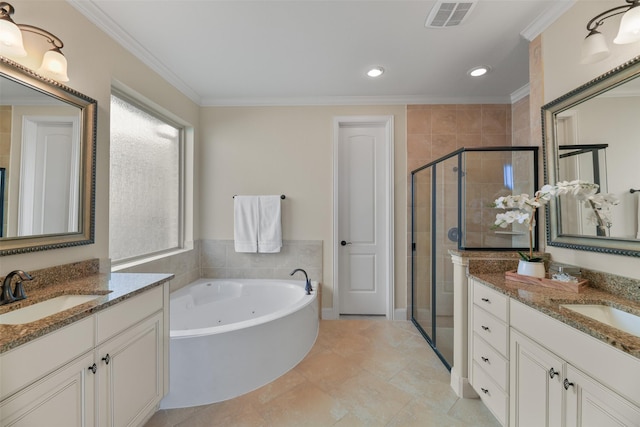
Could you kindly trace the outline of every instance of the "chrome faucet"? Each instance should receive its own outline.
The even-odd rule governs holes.
[[[297,272],[302,272],[305,276],[306,281],[305,288],[306,294],[310,296],[312,289],[311,283],[305,270],[301,269],[302,268],[297,268],[290,273],[290,276],[292,276]]]
[[[0,305],[4,305],[27,298],[21,281],[28,280],[33,280],[33,277],[27,273],[21,270],[16,270],[7,274],[3,281],[2,288],[2,292],[0,296]],[[14,276],[18,276],[20,280],[17,283],[12,293],[11,287],[11,283]]]

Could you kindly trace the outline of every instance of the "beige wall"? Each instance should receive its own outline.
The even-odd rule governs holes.
[[[201,155],[199,159],[201,170],[201,239],[233,239],[233,194],[285,194],[287,198],[283,203],[283,240],[323,240],[323,308],[332,307],[333,289],[333,252],[337,243],[333,241],[333,160],[334,116],[394,115],[395,202],[395,306],[403,309],[406,305],[406,133],[405,129],[406,115],[404,106],[311,106],[305,107],[210,107],[201,109]]]
[[[98,102],[96,212],[96,243],[92,245],[46,251],[28,254],[0,257],[0,277],[15,269],[33,270],[93,258],[108,259],[109,140],[109,114],[110,94],[112,81],[118,81],[158,104],[197,128],[199,107],[97,28],[65,1],[58,0],[38,1],[13,0],[12,5],[16,8],[15,21],[41,27],[57,35],[65,44],[63,51],[69,63],[69,78],[68,86],[93,98]]]
[[[585,25],[591,18],[607,9],[620,5],[620,1],[604,1],[580,0],[541,35],[541,47],[537,47],[540,41],[533,42],[529,60],[532,65],[532,121],[534,111],[539,111],[541,101],[533,99],[534,87],[533,81],[543,81],[543,103],[549,102],[640,54],[640,44],[620,45],[609,44],[612,53],[610,57],[596,64],[580,65],[581,44],[586,34]],[[640,260],[636,258],[603,254],[552,247],[545,248],[555,260],[633,278],[640,278]],[[619,17],[608,20],[601,28],[601,31],[609,41],[613,39],[619,21]],[[542,141],[538,134],[531,132],[536,141]]]

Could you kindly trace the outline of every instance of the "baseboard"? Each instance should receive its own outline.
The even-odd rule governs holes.
[[[451,370],[450,384],[452,388],[458,397],[465,398],[474,399],[479,397],[469,382],[468,378],[463,378],[458,376],[454,369]]]
[[[394,311],[393,316],[393,320],[408,320],[407,315],[407,309],[405,308],[396,308]]]
[[[339,318],[336,312],[334,312],[333,308],[322,308],[321,314],[321,318],[327,320],[335,320]],[[399,308],[394,310],[393,315],[393,320],[407,320],[407,308]]]
[[[330,320],[335,320],[338,318],[337,317],[333,309],[334,308],[322,308],[321,313],[321,319]]]

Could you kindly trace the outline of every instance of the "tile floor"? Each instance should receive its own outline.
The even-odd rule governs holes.
[[[318,339],[306,358],[286,374],[268,385],[229,401],[191,408],[158,411],[144,427],[272,426],[276,427],[323,426],[385,426],[392,427],[419,426],[486,427],[500,426],[496,420],[478,399],[458,399],[449,384],[449,373],[412,324],[407,321],[357,319],[321,320]]]

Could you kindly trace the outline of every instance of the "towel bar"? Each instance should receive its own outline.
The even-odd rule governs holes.
[[[286,197],[284,194],[279,197],[283,200],[287,198]],[[232,196],[235,198],[236,196],[237,195]]]

